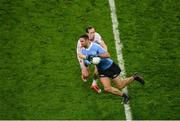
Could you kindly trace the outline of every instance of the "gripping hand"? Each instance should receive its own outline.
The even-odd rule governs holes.
[[[92,55],[88,55],[86,58],[87,60],[91,62],[94,56]]]

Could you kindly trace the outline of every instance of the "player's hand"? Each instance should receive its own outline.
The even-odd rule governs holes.
[[[86,67],[91,64],[91,62],[87,60],[84,60],[84,63]]]
[[[92,55],[88,55],[86,58],[87,60],[91,62],[94,56]]]

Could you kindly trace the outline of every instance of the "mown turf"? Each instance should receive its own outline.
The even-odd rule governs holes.
[[[101,0],[88,0],[84,1],[78,0],[0,0],[0,119],[125,119],[123,109],[123,105],[120,104],[122,98],[107,94],[103,94],[98,95],[89,88],[91,82],[86,83],[82,83],[80,76],[80,70],[78,62],[76,58],[76,44],[79,36],[83,33],[86,26],[88,25],[92,25],[96,28],[98,32],[102,34],[104,39],[108,45],[112,57],[115,59],[116,55],[115,50],[108,1]]]
[[[179,83],[180,67],[180,40],[179,42],[180,36],[180,11],[180,2],[177,0],[120,0],[116,0],[116,4],[121,34],[121,40],[124,46],[123,52],[125,61],[125,65],[127,74],[129,75],[136,71],[141,73],[144,77],[147,84],[143,87],[137,84],[133,84],[132,86],[129,86],[129,92],[132,97],[131,104],[133,115],[133,119],[176,119],[180,119],[180,87]]]
[[[125,119],[123,107],[120,103],[120,99],[114,95],[104,94],[98,95],[89,88],[91,82],[85,83],[81,82],[79,65],[76,59],[76,43],[79,35],[84,32],[84,28],[88,25],[92,25],[96,27],[97,31],[102,34],[109,48],[112,57],[115,61],[116,56],[111,24],[108,1],[100,0],[81,1],[65,0],[64,1],[58,0],[18,0],[14,1],[8,0],[1,0],[0,3],[0,119]],[[128,87],[132,98],[131,102],[133,117],[135,119],[180,119],[179,115],[180,111],[179,98],[180,90],[179,83],[180,67],[179,63],[180,53],[179,41],[180,37],[179,32],[180,25],[179,18],[179,11],[180,2],[177,0],[172,1],[168,0],[161,1],[153,0],[149,1],[143,0],[134,1],[136,0],[116,0],[118,19],[120,24],[121,40],[124,45],[123,51],[125,62],[126,72],[129,75],[136,71],[140,72],[144,76],[146,81],[146,86],[142,87],[136,83]]]

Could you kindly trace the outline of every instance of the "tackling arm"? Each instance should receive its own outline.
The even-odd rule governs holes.
[[[99,43],[107,52],[107,46],[103,40],[101,38],[101,42]]]
[[[99,54],[99,57],[102,58],[109,58],[110,56],[111,55],[107,52],[105,53]]]
[[[82,59],[86,59],[86,56],[80,53],[78,53],[78,57]]]

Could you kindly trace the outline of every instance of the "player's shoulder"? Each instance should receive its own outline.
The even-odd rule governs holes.
[[[99,44],[102,42],[102,38],[100,34],[96,32],[95,35],[94,41]]]
[[[80,38],[77,42],[77,48],[81,48]]]
[[[95,37],[99,37],[98,38],[102,36],[98,33],[96,31],[95,33]]]
[[[100,45],[96,43],[92,43],[92,46],[97,47],[97,48],[102,46],[100,46]]]

